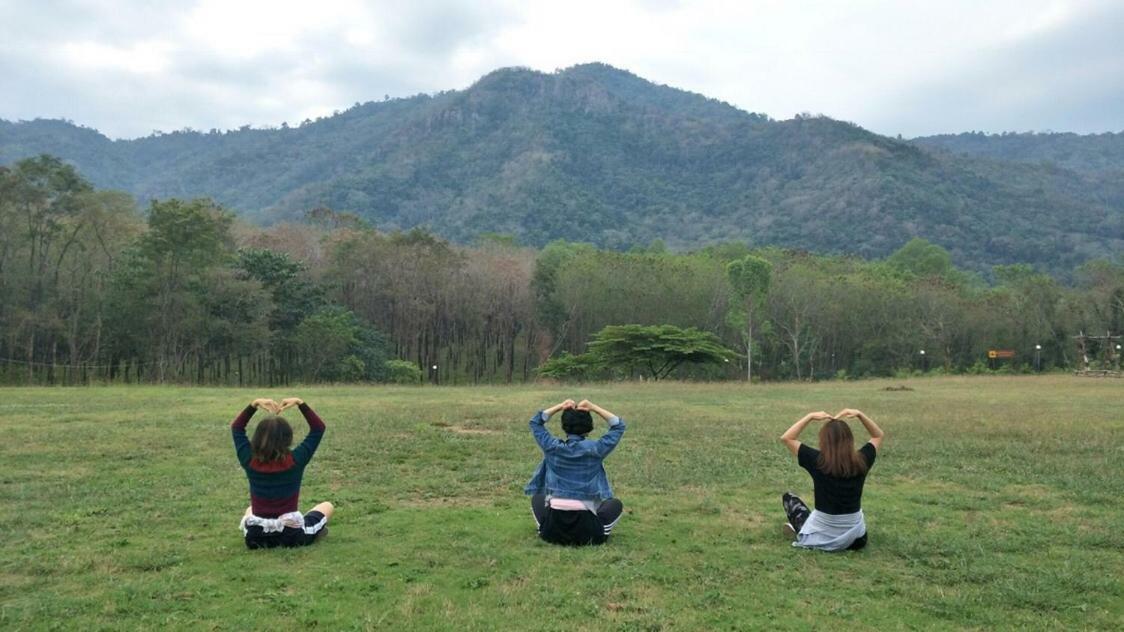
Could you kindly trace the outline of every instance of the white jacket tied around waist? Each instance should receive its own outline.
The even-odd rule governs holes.
[[[864,535],[866,531],[864,516],[861,510],[856,513],[833,515],[814,510],[810,515],[802,527],[792,546],[829,551],[837,551],[846,549],[856,540]]]

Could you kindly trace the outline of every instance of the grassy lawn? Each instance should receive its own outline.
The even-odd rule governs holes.
[[[404,629],[807,629],[838,623],[847,629],[1010,628],[1121,629],[1124,617],[1124,381],[1049,376],[949,378],[767,386],[638,384],[575,387],[210,389],[161,387],[62,389],[0,388],[0,491],[8,512],[0,556],[0,622],[5,628]],[[563,549],[538,542],[522,488],[540,457],[526,424],[533,411],[566,397],[591,399],[620,414],[630,426],[606,468],[627,511],[607,547]],[[253,397],[303,396],[328,423],[327,434],[305,476],[301,508],[329,499],[338,506],[327,539],[305,550],[246,551],[236,526],[249,494],[230,441],[229,421]],[[793,550],[782,534],[781,492],[791,489],[811,501],[811,482],[776,438],[807,410],[860,407],[879,422],[888,435],[863,495],[871,544],[862,552],[831,554]],[[299,440],[306,430],[298,411],[287,412]],[[903,383],[913,391],[886,391]]]

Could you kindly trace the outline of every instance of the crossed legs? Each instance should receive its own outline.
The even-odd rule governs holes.
[[[789,492],[782,494],[782,504],[788,520],[786,530],[791,529],[791,537],[795,540],[801,529],[811,514],[811,510],[799,497]],[[866,533],[857,539],[846,550],[859,550],[865,547],[868,541],[868,537]]]
[[[611,498],[601,503],[596,514],[601,522],[604,535],[607,537],[623,515],[623,503],[617,498]],[[537,494],[531,497],[531,505],[532,515],[536,523],[536,528],[540,529],[549,511],[545,495]]]

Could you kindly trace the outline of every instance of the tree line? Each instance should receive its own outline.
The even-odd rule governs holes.
[[[206,199],[154,199],[142,210],[127,194],[95,189],[70,166],[47,155],[0,168],[0,384],[162,383],[261,385],[300,382],[521,382],[548,376],[563,379],[651,378],[772,380],[883,376],[905,371],[969,372],[1067,368],[1079,364],[1071,337],[1080,332],[1124,332],[1124,259],[1088,261],[1065,283],[1024,265],[997,266],[988,277],[958,269],[941,247],[916,238],[884,260],[872,260],[724,243],[687,253],[669,252],[660,242],[626,252],[559,240],[539,249],[523,248],[508,236],[484,234],[471,245],[453,244],[425,231],[383,233],[354,216],[322,208],[308,212],[305,221],[262,228],[241,223],[227,210]],[[670,349],[696,340],[712,362],[631,363],[612,342],[642,331],[658,332]],[[988,362],[988,349],[1015,349],[1015,359]]]

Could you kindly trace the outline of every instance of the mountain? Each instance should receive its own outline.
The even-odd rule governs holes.
[[[922,147],[943,150],[957,154],[1028,163],[1049,163],[1086,175],[1112,175],[1120,178],[1124,173],[1124,133],[1108,133],[1084,135],[1069,133],[1016,133],[988,134],[976,132],[914,138],[911,142]]]
[[[776,121],[703,96],[660,85],[603,64],[587,64],[548,74],[520,68],[497,69],[465,90],[361,104],[333,116],[292,127],[160,134],[138,139],[112,141],[94,131],[60,121],[0,122],[0,164],[40,153],[56,154],[74,164],[97,185],[128,190],[139,198],[209,196],[252,219],[267,223],[297,217],[317,205],[357,213],[384,229],[424,226],[455,240],[469,240],[483,232],[509,233],[534,246],[559,238],[622,248],[662,238],[670,247],[687,248],[732,239],[819,251],[883,257],[917,235],[948,248],[958,264],[983,269],[995,263],[1027,262],[1055,272],[1066,271],[1087,258],[1120,252],[1124,246],[1124,193],[1118,181],[1056,163],[1004,161],[991,156],[968,156],[875,134],[852,124],[818,116]]]

